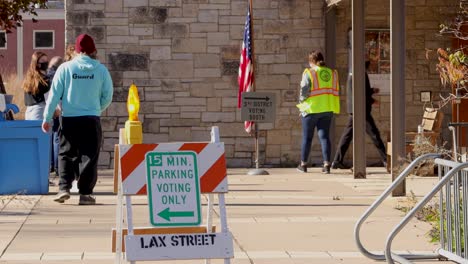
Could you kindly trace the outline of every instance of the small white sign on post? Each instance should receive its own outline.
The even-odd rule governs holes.
[[[241,118],[242,121],[252,121],[260,123],[274,123],[276,116],[276,97],[275,93],[267,92],[242,92]]]
[[[200,187],[196,153],[192,151],[179,151],[177,152],[149,152],[146,154],[147,176],[147,191],[149,203],[149,207],[150,223],[155,226],[195,226],[200,224],[201,220]]]

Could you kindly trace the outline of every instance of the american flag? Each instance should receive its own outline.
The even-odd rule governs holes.
[[[251,25],[251,21],[250,6],[249,6],[246,19],[244,31],[244,35],[242,45],[242,49],[240,59],[239,72],[238,81],[239,85],[238,98],[238,108],[241,108],[241,100],[243,92],[249,92],[253,91],[253,69],[252,50]],[[245,129],[249,134],[252,130],[253,122],[247,121],[245,123]]]

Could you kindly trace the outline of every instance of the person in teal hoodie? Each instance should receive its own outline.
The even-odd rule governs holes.
[[[80,196],[79,205],[92,205],[96,203],[96,199],[92,194],[97,181],[97,166],[102,140],[102,131],[100,121],[100,114],[112,103],[113,89],[113,83],[109,72],[105,66],[98,61],[94,59],[97,52],[93,38],[85,33],[76,37],[75,50],[76,55],[73,60],[61,64],[57,70],[54,77],[44,113],[42,130],[47,133],[51,127],[50,123],[57,105],[61,102],[62,120],[59,132],[60,144],[58,161],[59,165],[59,192],[53,200],[59,203],[63,203],[70,198],[70,189],[76,175],[78,179],[78,187]]]

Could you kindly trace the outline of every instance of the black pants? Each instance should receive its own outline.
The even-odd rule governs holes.
[[[340,139],[336,154],[333,161],[342,163],[345,155],[353,138],[353,115],[350,113],[347,124]],[[370,137],[373,143],[377,148],[379,154],[383,162],[386,162],[386,155],[385,146],[381,138],[380,133],[371,114],[367,112],[366,117],[366,132]]]
[[[59,181],[59,187],[61,191],[69,190],[72,186],[72,183],[75,178],[78,178],[78,185],[79,193],[83,195],[92,194],[97,181],[97,167],[100,150],[102,142],[102,131],[99,117],[93,116],[82,116],[80,117],[62,117],[62,125],[59,131],[60,143],[59,155],[58,159],[60,180]]]

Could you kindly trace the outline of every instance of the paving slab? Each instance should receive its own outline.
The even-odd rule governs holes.
[[[230,263],[237,264],[302,264],[316,263],[320,264],[337,263],[351,264],[382,263],[368,259],[358,251],[353,234],[354,225],[362,214],[376,198],[391,182],[391,176],[382,168],[370,168],[366,179],[353,179],[349,170],[333,170],[331,175],[320,174],[320,168],[312,168],[309,174],[298,173],[294,168],[267,169],[271,175],[259,176],[247,176],[248,169],[228,169],[229,193],[225,195],[229,226],[234,238],[235,257]],[[0,204],[0,263],[16,264],[95,263],[114,263],[110,240],[111,230],[115,226],[116,204],[117,199],[113,192],[112,170],[102,170],[95,192],[98,204],[94,206],[78,206],[78,194],[62,205],[51,201],[59,189],[51,185],[49,194],[40,196],[18,196],[16,200],[5,197],[9,202]],[[403,213],[395,208],[409,198],[389,198],[363,225],[361,237],[364,244],[374,251],[382,251],[388,232],[403,218]],[[394,241],[395,250],[414,252],[433,252],[438,245],[430,242],[427,233],[432,226],[417,220],[413,220]],[[410,177],[407,181],[408,195],[419,199],[438,181],[433,177]],[[149,213],[146,196],[132,197],[135,226],[149,227]],[[204,260],[178,260],[164,263],[204,263]],[[207,195],[202,195],[203,212],[206,213]],[[215,215],[220,215],[215,194]],[[211,260],[211,264],[224,263],[223,260]],[[445,263],[434,260],[417,263]],[[219,219],[215,218],[213,223],[219,227]],[[144,263],[162,263],[157,261],[148,261]],[[51,179],[57,183],[57,178]]]

